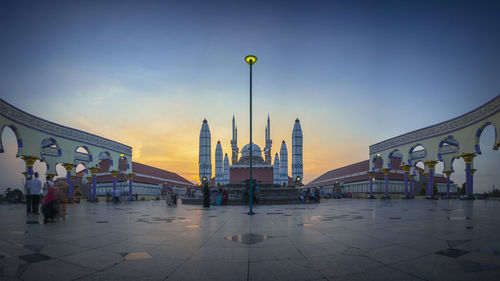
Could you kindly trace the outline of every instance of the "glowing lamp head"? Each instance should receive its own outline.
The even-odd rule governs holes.
[[[123,159],[124,159],[124,154],[120,154],[120,158]]]
[[[301,179],[300,175],[299,177],[298,175],[296,178],[296,181],[300,181]]]
[[[245,61],[250,65],[252,65],[256,63],[257,59],[257,57],[253,55],[249,55],[245,57]]]
[[[205,183],[207,179],[206,177],[203,177],[202,180],[203,183]]]

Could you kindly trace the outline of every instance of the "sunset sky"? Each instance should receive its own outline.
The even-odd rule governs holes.
[[[368,159],[368,145],[417,129],[454,118],[483,104],[500,94],[500,6],[498,1],[163,1],[32,1],[1,1],[0,6],[0,97],[19,108],[39,117],[115,140],[133,147],[133,160],[175,172],[193,181],[198,181],[198,141],[202,120],[207,118],[211,131],[213,153],[218,139],[222,142],[224,153],[230,154],[231,120],[234,113],[238,124],[239,148],[249,142],[248,67],[242,58],[254,53],[259,59],[254,68],[254,142],[263,148],[265,121],[270,114],[273,152],[278,152],[281,140],[285,140],[291,152],[291,134],[295,118],[300,118],[304,137],[304,181],[309,182],[326,171]],[[500,152],[489,150],[477,160],[476,192],[500,186]],[[16,148],[11,132],[3,132],[6,151],[0,158],[0,187],[21,182],[22,161],[14,157]],[[493,143],[493,129],[489,127],[480,143],[487,146]],[[463,168],[455,168],[457,182],[463,183]]]

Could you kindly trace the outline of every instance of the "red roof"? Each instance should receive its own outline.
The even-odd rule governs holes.
[[[187,187],[191,187],[196,186],[186,179],[175,173],[147,165],[136,162],[132,162],[132,172],[137,175],[133,179],[134,182],[137,182],[151,184],[160,184],[173,185]],[[122,171],[126,171],[126,162],[121,160],[120,159],[119,168],[121,172],[117,177],[117,181],[126,181],[128,176]],[[112,178],[111,175],[101,175],[96,178],[98,183],[112,182]],[[98,173],[104,173],[108,172],[110,164],[108,160],[103,160],[100,165],[101,169]],[[175,181],[177,182],[170,182]]]
[[[264,168],[253,168],[252,177],[263,184],[273,184],[274,178],[273,172],[273,168],[269,167]],[[248,168],[230,168],[230,184],[240,184],[244,181],[249,179],[249,175],[250,169]]]
[[[347,183],[368,180],[368,176],[366,173],[369,169],[369,160],[359,162],[329,171],[308,183],[307,186],[313,185],[324,186],[333,184],[337,182],[342,183]],[[400,160],[392,158],[391,161],[391,170],[389,174],[389,180],[404,180],[404,174],[401,173]],[[437,175],[434,179],[435,183],[436,182],[446,183],[446,178],[442,176]],[[376,179],[380,179],[384,177],[382,172],[376,172],[374,175]],[[380,163],[376,161],[375,166],[377,169],[381,167]],[[418,167],[416,167],[417,170],[422,170]]]

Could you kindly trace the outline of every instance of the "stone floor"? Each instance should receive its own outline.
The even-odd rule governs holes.
[[[318,204],[262,206],[255,207],[256,215],[251,217],[246,214],[248,210],[246,206],[227,206],[205,209],[195,206],[166,207],[164,202],[154,201],[116,204],[70,204],[66,221],[44,225],[39,223],[41,218],[25,214],[23,205],[0,204],[0,280],[260,280],[500,280],[500,201],[458,201],[394,200],[390,201],[341,199],[326,201]]]

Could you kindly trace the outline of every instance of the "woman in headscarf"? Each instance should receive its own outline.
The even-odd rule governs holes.
[[[57,191],[49,176],[47,176],[47,195],[44,197],[42,205],[42,212],[44,216],[44,224],[45,224],[50,221],[52,222],[56,220],[55,219],[58,213],[57,195]]]

